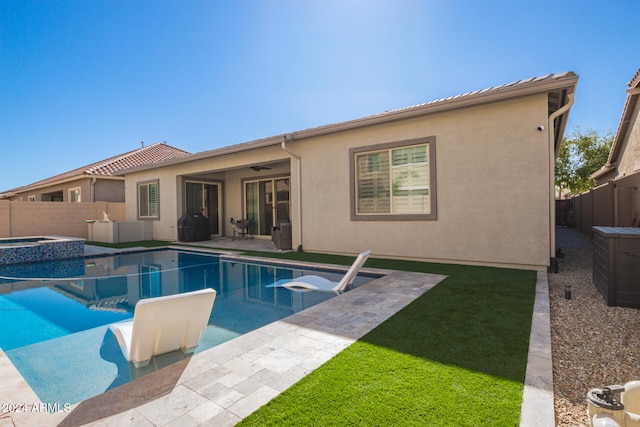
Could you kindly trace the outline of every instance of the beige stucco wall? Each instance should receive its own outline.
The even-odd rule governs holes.
[[[43,195],[48,195],[52,193],[61,192],[64,202],[69,201],[69,189],[81,188],[81,199],[84,201],[89,201],[90,187],[90,180],[85,178],[81,178],[75,180],[56,184],[40,188],[23,191],[18,193],[12,200],[21,201],[28,201],[28,198],[32,196],[35,198],[35,201],[50,201],[48,200],[43,200]]]
[[[124,180],[120,179],[97,179],[93,189],[93,201],[125,202]],[[86,197],[90,197],[88,193]],[[88,202],[92,200],[84,200]]]
[[[81,188],[81,202],[101,201],[112,202],[124,202],[124,181],[120,178],[97,178],[94,184],[93,178],[83,177],[79,178],[39,188],[27,190],[16,193],[16,196],[11,197],[11,200],[20,201],[27,201],[30,196],[34,197],[36,201],[50,201],[48,200],[43,200],[43,195],[58,192],[62,192],[64,202],[69,201],[69,189]]]
[[[246,167],[256,163],[279,161],[283,169],[260,172],[264,176],[274,176],[289,169],[291,176],[291,212],[294,249],[298,244],[301,230],[303,250],[353,254],[372,248],[375,256],[543,269],[548,264],[550,256],[550,181],[548,132],[537,131],[538,126],[547,126],[547,95],[542,94],[321,136],[287,143],[288,147],[302,157],[301,205],[297,196],[297,162],[277,145],[164,168],[128,174],[126,180],[127,219],[136,220],[136,182],[160,179],[161,219],[154,222],[154,239],[177,239],[176,222],[182,212],[182,183],[185,177],[210,171],[212,178],[224,179],[224,202],[225,234],[230,235],[229,217],[242,217],[242,179],[257,176]],[[351,191],[349,180],[350,148],[407,140],[428,136],[435,136],[437,180],[437,221],[352,221],[350,209]],[[302,231],[298,222],[298,206],[302,207]]]
[[[621,148],[622,154],[616,169],[617,169],[617,173],[616,177],[621,177],[640,172],[640,103],[637,103],[630,122],[629,125],[629,135],[625,142],[625,145]]]
[[[546,124],[547,96],[542,95],[506,102],[492,104],[364,129],[291,144],[302,155],[302,188],[303,246],[305,250],[356,253],[368,248],[380,256],[522,266],[546,266],[549,261],[549,167],[547,132],[538,132],[537,126]],[[437,201],[438,220],[434,221],[350,221],[349,148],[432,135],[436,137]]]

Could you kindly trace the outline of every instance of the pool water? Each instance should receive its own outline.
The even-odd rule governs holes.
[[[207,330],[196,352],[202,351],[331,298],[336,294],[313,292],[294,292],[282,287],[266,287],[280,280],[312,273],[338,282],[344,273],[285,267],[269,263],[245,262],[193,251],[164,249],[72,260],[63,262],[0,266],[0,346],[42,401],[46,403],[72,404],[84,400],[187,357],[179,351],[156,357],[147,367],[136,368],[125,360],[108,325],[115,322],[132,318],[136,302],[145,298],[181,293],[206,288],[214,288],[217,294]],[[358,275],[354,287],[371,280],[373,276]]]

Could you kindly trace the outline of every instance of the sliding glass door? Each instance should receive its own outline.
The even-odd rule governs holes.
[[[290,222],[289,210],[290,206],[290,180],[287,176],[286,178],[279,178],[262,180],[250,181],[245,182],[245,217],[251,220],[252,228],[251,232],[255,235],[262,235],[267,236],[271,235],[272,228],[283,222]]]
[[[220,185],[210,183],[187,181],[185,187],[185,193],[186,213],[193,214],[199,214],[203,215],[209,219],[212,235],[220,235],[220,230],[221,226],[220,221]]]

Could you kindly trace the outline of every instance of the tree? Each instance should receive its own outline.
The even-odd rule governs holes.
[[[591,129],[584,132],[577,127],[570,136],[563,139],[555,164],[555,183],[556,187],[562,195],[564,190],[568,190],[574,195],[594,187],[596,182],[588,177],[606,164],[614,136],[610,131],[603,136]]]

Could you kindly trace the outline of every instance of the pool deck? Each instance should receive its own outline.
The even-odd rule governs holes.
[[[57,412],[48,413],[34,393],[3,352],[0,349],[0,376],[3,385],[0,389],[0,405],[10,405],[11,412],[3,413],[0,407],[0,427],[15,426],[120,426],[125,425],[148,426],[230,426],[237,423],[430,289],[446,277],[438,275],[369,269],[363,271],[384,272],[385,276],[346,293],[155,372]],[[529,355],[520,426],[541,426],[554,425],[547,275],[541,271],[538,276]]]

